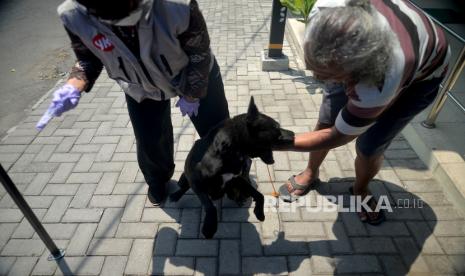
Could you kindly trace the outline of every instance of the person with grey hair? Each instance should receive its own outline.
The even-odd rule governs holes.
[[[319,119],[314,131],[297,135],[292,146],[282,147],[277,150],[305,151],[310,153],[308,165],[300,174],[290,177],[288,182],[280,188],[281,199],[291,202],[306,194],[314,184],[318,182],[319,169],[329,150],[346,144],[356,138],[355,182],[350,192],[367,200],[369,208],[365,207],[358,214],[362,221],[376,225],[385,220],[382,210],[375,211],[377,203],[370,195],[368,184],[379,171],[383,160],[383,154],[394,138],[407,124],[412,118],[423,110],[433,101],[446,74],[450,52],[444,33],[427,15],[404,0],[318,0],[310,13],[310,21],[307,27],[304,46],[306,68],[312,71],[316,79],[326,82],[327,88],[324,93],[319,115]]]

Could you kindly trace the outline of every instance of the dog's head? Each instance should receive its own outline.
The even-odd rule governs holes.
[[[212,176],[218,173],[228,173],[239,174],[243,168],[245,160],[245,155],[251,158],[259,158],[266,164],[274,164],[272,149],[278,146],[293,143],[294,139],[294,132],[281,128],[278,122],[266,115],[259,112],[252,96],[251,98],[247,113],[239,115],[235,117],[217,133],[213,142],[204,156],[197,166],[203,176]]]
[[[246,154],[252,158],[259,157],[265,164],[274,164],[272,149],[276,146],[293,143],[294,139],[294,134],[292,131],[281,128],[279,123],[270,117],[260,112],[255,104],[253,96],[251,98],[247,113],[245,117],[245,128],[246,134],[243,138],[246,145]]]

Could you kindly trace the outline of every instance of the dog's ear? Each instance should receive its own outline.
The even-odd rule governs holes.
[[[231,144],[231,139],[226,132],[219,131],[216,136],[214,140],[198,165],[198,169],[201,171],[203,176],[210,177],[218,173],[223,165],[223,156],[230,150]]]
[[[253,96],[251,96],[251,97],[248,108],[247,115],[247,122],[252,122],[256,119],[258,118],[259,112],[257,106],[255,105]]]

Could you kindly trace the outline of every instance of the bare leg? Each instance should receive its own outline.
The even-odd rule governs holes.
[[[359,195],[363,198],[369,194],[368,186],[370,182],[380,170],[384,158],[382,153],[374,156],[367,157],[357,150],[357,156],[355,160],[355,165],[356,179],[354,185],[354,194]],[[360,217],[363,220],[367,220],[366,215],[370,216],[370,218],[375,219],[378,213],[371,212],[367,214],[361,212]],[[373,209],[374,206],[369,206]]]
[[[318,178],[319,174],[319,169],[321,165],[329,151],[330,150],[323,150],[319,151],[315,151],[311,152],[310,151],[308,164],[304,171],[294,177],[297,184],[304,185],[309,185],[313,181]],[[315,131],[332,127],[331,125],[323,124],[318,122],[314,130]],[[304,191],[300,190],[296,190],[292,193],[295,195],[301,195]],[[293,188],[289,182],[287,186],[289,192],[293,192]]]

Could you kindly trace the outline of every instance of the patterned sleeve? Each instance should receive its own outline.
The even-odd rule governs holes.
[[[81,39],[66,28],[65,29],[71,41],[71,45],[74,52],[76,56],[77,60],[75,64],[72,68],[68,79],[75,78],[86,81],[85,91],[88,92],[91,90],[94,84],[101,72],[103,68],[103,64],[85,45],[81,40]]]
[[[189,58],[189,62],[187,66],[184,70],[184,75],[179,84],[180,89],[182,94],[196,98],[204,97],[207,93],[208,81],[212,59],[210,48],[210,41],[206,23],[196,0],[191,0],[190,5],[190,20],[188,29],[184,33],[180,34],[178,38],[184,51],[185,51]]]

